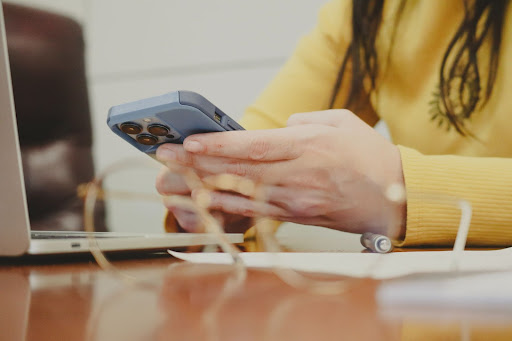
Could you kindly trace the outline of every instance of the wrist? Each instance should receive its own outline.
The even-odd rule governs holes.
[[[405,238],[406,231],[407,211],[407,202],[405,182],[400,151],[398,146],[394,145],[396,158],[394,163],[395,167],[393,182],[388,188],[391,189],[391,186],[395,188],[396,193],[388,193],[388,199],[396,205],[395,213],[396,211],[395,225],[393,229],[391,238],[401,239]]]

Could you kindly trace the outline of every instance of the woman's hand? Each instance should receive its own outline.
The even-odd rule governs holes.
[[[191,192],[184,179],[178,172],[172,171],[167,167],[162,167],[156,181],[156,187],[159,193],[163,195],[191,195]],[[220,221],[226,232],[243,232],[252,226],[252,218],[244,216],[226,213],[218,210],[213,210],[214,216]],[[177,220],[180,227],[189,232],[202,232],[200,223],[198,217],[195,213],[180,206],[171,205],[166,201],[167,208],[174,216]],[[176,149],[183,149],[182,145],[176,145]],[[159,157],[162,161],[167,158]],[[203,172],[202,176],[207,176]],[[173,163],[174,168],[177,166]]]
[[[392,184],[404,184],[399,151],[397,147],[388,141],[348,110],[330,110],[319,112],[292,115],[288,122],[288,127],[280,129],[252,131],[236,131],[193,135],[187,138],[182,146],[170,144],[162,145],[157,152],[157,157],[163,161],[172,161],[197,170],[200,174],[209,175],[228,173],[250,178],[263,184],[266,198],[266,203],[259,203],[246,197],[232,193],[217,192],[212,195],[211,208],[231,215],[249,217],[261,215],[284,221],[323,226],[350,232],[360,233],[369,231],[388,234],[390,225],[403,226],[405,217],[405,204],[398,208],[388,200],[384,193]],[[163,175],[157,185],[160,192],[168,192],[170,182]]]

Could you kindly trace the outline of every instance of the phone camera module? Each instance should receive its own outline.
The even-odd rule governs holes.
[[[150,133],[157,136],[165,136],[169,134],[170,129],[164,125],[158,124],[151,124],[153,125],[149,125],[147,129],[148,129],[149,133]]]
[[[157,144],[158,140],[158,138],[150,134],[145,134],[139,134],[136,138],[137,142],[138,142],[144,145],[153,145]]]
[[[142,128],[139,124],[131,122],[125,122],[127,123],[122,123],[120,126],[121,131],[122,131],[127,134],[138,134],[142,132]]]

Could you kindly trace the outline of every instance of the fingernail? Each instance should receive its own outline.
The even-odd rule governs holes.
[[[162,161],[172,161],[176,160],[176,153],[172,150],[163,146],[161,146],[161,147],[157,149],[157,154],[156,152],[157,159],[158,159]]]
[[[190,152],[194,153],[198,153],[203,151],[204,150],[203,146],[200,142],[196,141],[185,141],[184,146],[185,149]]]
[[[194,214],[190,212],[184,212],[180,213],[178,221],[181,227],[188,232],[197,233],[197,232],[201,232],[201,227],[199,223],[198,217]]]
[[[180,222],[180,224],[181,228],[187,232],[194,233],[199,233],[203,232],[197,222],[198,221],[184,221]]]

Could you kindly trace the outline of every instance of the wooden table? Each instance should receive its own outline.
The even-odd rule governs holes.
[[[0,340],[235,340],[480,340],[512,340],[512,316],[495,320],[486,312],[473,312],[469,314],[439,310],[429,311],[408,307],[407,311],[389,311],[378,306],[373,295],[380,282],[367,279],[357,280],[349,279],[347,292],[337,295],[317,295],[306,290],[291,287],[270,271],[250,270],[245,280],[240,281],[229,267],[185,264],[165,256],[140,259],[118,260],[115,264],[124,271],[146,280],[141,283],[130,286],[114,275],[101,270],[93,261],[78,261],[56,264],[8,262],[4,260],[0,265]]]

